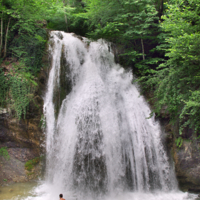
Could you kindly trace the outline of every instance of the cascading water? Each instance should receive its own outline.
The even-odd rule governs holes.
[[[59,193],[63,193],[66,199],[76,199],[80,200],[85,199],[131,199],[135,200],[154,199],[159,200],[172,199],[177,200],[187,198],[187,193],[178,192],[176,180],[170,166],[160,138],[161,130],[159,124],[152,119],[154,118],[147,119],[151,112],[143,97],[141,97],[136,86],[130,82],[133,80],[131,73],[125,71],[118,65],[114,63],[114,57],[108,44],[104,41],[92,42],[84,38],[80,39],[72,34],[56,31],[51,32],[49,49],[51,56],[51,67],[46,94],[44,100],[44,112],[46,119],[46,138],[47,160],[46,178],[45,183],[36,189],[37,195],[36,199],[50,200],[57,199]]]

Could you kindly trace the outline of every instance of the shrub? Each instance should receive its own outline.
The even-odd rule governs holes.
[[[40,162],[41,158],[39,157],[37,157],[33,159],[26,162],[25,165],[25,169],[29,171],[31,171],[35,165],[36,165]]]
[[[3,147],[1,148],[0,149],[0,156],[3,156],[5,159],[9,159],[10,157],[7,150],[7,147]]]

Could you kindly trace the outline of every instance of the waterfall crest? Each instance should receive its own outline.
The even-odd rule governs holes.
[[[102,40],[93,43],[85,38],[79,38],[70,33],[66,33],[58,31],[52,31],[50,36],[49,49],[51,64],[46,94],[44,100],[44,113],[46,120],[46,139],[47,161],[46,177],[45,184],[37,188],[38,192],[49,192],[46,196],[40,199],[47,199],[58,198],[58,193],[63,193],[67,196],[66,199],[86,199],[96,197],[101,197],[106,199],[109,195],[118,194],[118,199],[123,198],[131,192],[135,194],[141,194],[130,199],[168,199],[183,199],[182,193],[174,198],[168,194],[172,191],[178,191],[175,177],[170,167],[167,156],[161,141],[161,129],[159,123],[152,118],[147,119],[151,111],[144,99],[139,93],[137,86],[131,83],[133,78],[131,72],[127,72],[119,65],[114,63],[114,56],[109,44]],[[155,192],[160,190],[165,196],[160,196],[156,197]]]

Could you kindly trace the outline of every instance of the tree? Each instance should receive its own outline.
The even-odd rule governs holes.
[[[14,110],[15,114],[18,118],[25,117],[28,104],[33,100],[33,95],[36,86],[35,77],[37,73],[42,65],[41,61],[44,53],[47,33],[42,27],[43,26],[41,22],[53,15],[62,7],[62,3],[51,0],[32,0],[28,1],[24,0],[0,0],[1,33],[0,46],[0,53],[1,61],[8,56],[17,58],[17,62],[12,63],[12,67],[9,69],[4,68],[0,70],[0,93],[0,106],[5,107],[9,104],[10,109]]]
[[[167,109],[173,122],[179,121],[180,125],[180,134],[182,134],[183,128],[186,127],[192,128],[198,134],[200,130],[200,91],[200,51],[199,47],[200,43],[200,6],[198,0],[172,0],[164,5],[168,8],[167,9],[162,21],[161,26],[164,33],[165,42],[157,49],[165,51],[166,60],[164,63],[160,64],[156,71],[153,71],[151,78],[147,77],[148,81],[144,84],[148,85],[153,84],[155,88],[155,98],[157,99],[156,110],[159,113],[162,107],[167,105]]]
[[[33,37],[37,36],[36,33],[36,26],[40,26],[38,22],[51,18],[55,13],[60,12],[60,10],[63,10],[63,14],[65,8],[62,8],[63,4],[62,2],[53,0],[29,0],[31,1],[21,0],[16,1],[14,0],[0,0],[1,22],[1,41],[0,45],[1,53],[4,52],[3,57],[6,57],[7,51],[7,41],[9,36],[9,32],[15,32],[17,31],[19,35],[22,34],[28,34],[28,35]],[[3,41],[5,45],[3,50]],[[5,35],[5,38],[3,38],[3,35]]]
[[[87,13],[85,14],[91,23],[91,29],[95,29],[87,35],[93,38],[104,38],[124,46],[125,47],[125,51],[123,55],[127,57],[127,64],[131,64],[135,66],[140,73],[148,71],[148,65],[145,66],[146,61],[148,62],[151,57],[147,54],[151,54],[149,50],[156,46],[152,43],[157,43],[158,21],[158,14],[156,10],[154,2],[149,0],[114,0],[110,1],[102,0],[86,0],[87,8]],[[146,71],[144,70],[146,66]],[[147,47],[147,49],[144,48]]]

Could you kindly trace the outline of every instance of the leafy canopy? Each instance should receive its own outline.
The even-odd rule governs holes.
[[[178,120],[180,121],[180,134],[182,134],[183,128],[188,126],[198,132],[200,131],[200,65],[200,51],[199,47],[200,43],[200,6],[198,0],[190,0],[186,1],[182,0],[172,0],[164,5],[168,8],[167,9],[162,21],[161,25],[162,31],[164,32],[163,37],[165,40],[161,46],[157,48],[164,51],[167,59],[164,63],[160,64],[156,71],[155,69],[151,76],[144,80],[148,80],[145,84],[146,86],[153,85],[155,89],[155,97],[157,100],[156,111],[160,112],[163,107],[167,105],[167,110],[174,122]]]

